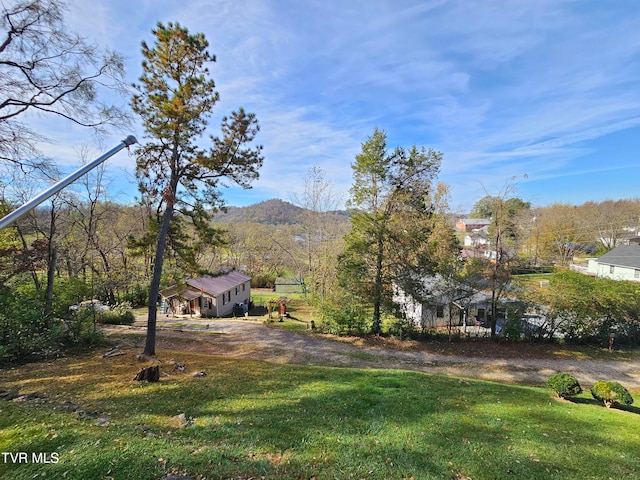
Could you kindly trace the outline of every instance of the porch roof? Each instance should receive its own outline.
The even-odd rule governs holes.
[[[160,292],[162,296],[168,299],[175,297],[179,297],[189,301],[199,297],[203,293],[200,291],[192,288],[186,287],[173,286]]]

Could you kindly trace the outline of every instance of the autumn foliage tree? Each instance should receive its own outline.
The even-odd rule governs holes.
[[[488,229],[490,247],[495,256],[486,264],[487,270],[486,275],[490,281],[491,291],[491,336],[496,334],[498,306],[501,299],[510,283],[512,262],[517,256],[521,234],[518,222],[521,211],[530,209],[530,203],[524,201],[519,198],[509,196],[513,191],[513,187],[508,183],[498,196],[487,195],[478,201],[471,212],[471,216],[488,217],[492,220]]]
[[[250,146],[259,129],[256,117],[241,108],[222,120],[221,135],[209,137],[208,147],[201,147],[197,142],[205,133],[208,120],[219,97],[206,65],[216,59],[207,50],[209,44],[202,33],[191,34],[178,23],[158,24],[154,30],[155,44],[142,43],[143,71],[138,84],[134,85],[136,92],[132,99],[133,111],[141,117],[144,126],[146,143],[137,149],[137,174],[142,194],[157,201],[160,218],[149,299],[148,328],[144,354],[155,355],[156,302],[158,298],[165,250],[174,214],[191,220],[196,231],[209,237],[209,241],[216,242],[216,232],[209,227],[208,218],[209,212],[224,204],[218,187],[223,179],[249,189],[250,182],[258,177],[258,170],[262,163],[261,146]]]

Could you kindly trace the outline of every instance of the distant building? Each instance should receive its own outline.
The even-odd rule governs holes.
[[[488,226],[465,233],[463,245],[466,247],[485,248],[490,244],[488,236]]]
[[[424,298],[418,299],[407,293],[397,286],[394,287],[393,301],[398,305],[405,316],[414,326],[424,330],[450,327],[483,326],[489,326],[491,318],[491,294],[466,287],[448,285],[441,276],[437,275],[423,279]],[[499,316],[504,316],[504,309],[500,307]]]
[[[275,293],[304,293],[305,289],[304,279],[277,277],[275,281]]]
[[[491,223],[491,219],[481,218],[459,218],[456,223],[456,229],[459,231],[469,233],[469,232],[478,231],[484,228],[489,226]]]

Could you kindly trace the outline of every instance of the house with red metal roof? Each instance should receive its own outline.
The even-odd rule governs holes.
[[[224,272],[218,275],[206,275],[186,280],[184,284],[172,286],[160,292],[166,309],[163,313],[195,315],[207,317],[222,317],[238,312],[241,308],[244,312],[248,311],[251,296],[250,283],[251,277],[241,272],[232,270]]]

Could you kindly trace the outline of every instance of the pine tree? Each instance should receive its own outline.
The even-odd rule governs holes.
[[[352,229],[345,239],[345,249],[339,260],[339,277],[343,288],[360,300],[363,305],[371,305],[373,309],[371,332],[377,334],[382,332],[382,310],[393,311],[393,284],[407,287],[424,273],[434,269],[430,239],[433,228],[433,180],[438,172],[442,155],[430,149],[412,147],[408,152],[400,147],[390,151],[387,147],[387,137],[384,131],[376,129],[363,145],[353,164],[354,181],[351,191],[350,205],[354,210],[352,214]]]
[[[158,298],[165,250],[172,221],[176,213],[192,220],[197,231],[215,241],[211,236],[216,234],[208,227],[208,213],[224,205],[218,186],[223,179],[249,189],[251,181],[258,177],[258,170],[262,164],[261,146],[251,146],[259,128],[255,115],[246,112],[241,108],[222,119],[221,136],[209,136],[210,144],[206,149],[196,143],[205,133],[208,120],[219,97],[206,65],[216,59],[207,51],[208,43],[202,33],[192,34],[178,23],[159,24],[152,32],[156,41],[152,47],[142,42],[143,71],[132,100],[133,111],[141,117],[145,131],[146,143],[137,149],[137,173],[141,192],[146,196],[156,199],[161,213],[149,299],[148,328],[144,354],[155,355],[156,303]]]

